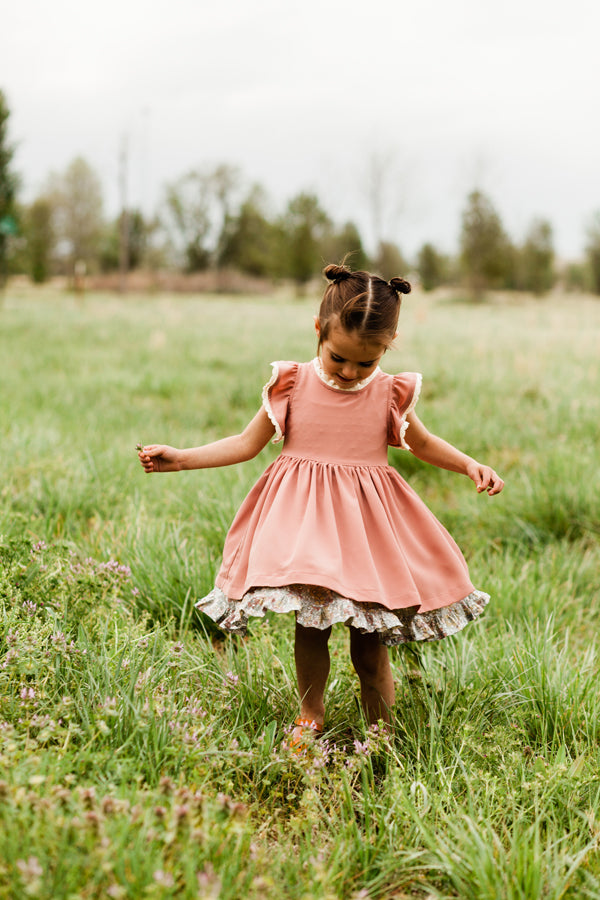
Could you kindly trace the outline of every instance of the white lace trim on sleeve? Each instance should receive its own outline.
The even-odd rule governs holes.
[[[281,441],[283,437],[282,429],[275,416],[270,403],[269,391],[272,386],[276,383],[279,376],[279,368],[277,362],[272,362],[272,373],[270,379],[264,386],[262,390],[262,403],[266,411],[269,418],[275,429],[275,434],[271,442],[275,444]]]
[[[412,398],[408,408],[403,417],[400,429],[400,447],[410,451],[411,449],[405,439],[405,435],[410,423],[406,421],[406,417],[414,410],[419,399],[422,385],[422,376],[420,373],[416,373],[416,382]]]

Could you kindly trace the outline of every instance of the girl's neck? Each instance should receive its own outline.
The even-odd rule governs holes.
[[[362,390],[365,387],[380,373],[381,370],[378,365],[369,376],[346,389],[327,376],[323,369],[321,361],[319,357],[315,357],[312,362],[316,373],[323,383],[333,388],[342,392],[354,392]]]

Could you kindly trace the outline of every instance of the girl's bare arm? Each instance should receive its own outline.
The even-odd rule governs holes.
[[[492,468],[479,462],[465,454],[446,441],[428,431],[424,425],[414,413],[410,413],[407,417],[409,428],[406,435],[407,441],[412,453],[420,459],[438,467],[466,475],[472,479],[476,486],[478,492],[487,491],[490,496],[500,493],[504,486],[504,482]]]
[[[230,436],[218,441],[194,448],[179,449],[166,445],[148,445],[138,450],[140,462],[147,473],[160,472],[168,472],[226,466],[248,460],[256,456],[266,445],[275,432],[274,427],[265,411],[263,407],[240,434]]]

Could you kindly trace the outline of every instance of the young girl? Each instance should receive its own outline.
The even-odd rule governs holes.
[[[480,463],[428,431],[414,412],[422,377],[416,373],[384,374],[378,364],[396,336],[401,294],[410,292],[410,284],[399,277],[388,282],[368,273],[330,264],[323,272],[329,281],[315,324],[318,340],[318,357],[309,362],[276,362],[262,394],[262,407],[242,433],[198,448],[180,450],[164,445],[145,445],[138,454],[145,472],[165,472],[230,465],[255,457],[268,441],[283,442],[282,452],[264,473],[244,501],[228,533],[215,589],[196,606],[227,631],[245,633],[249,616],[262,616],[268,611],[296,613],[295,658],[301,708],[292,733],[291,744],[302,748],[307,736],[323,731],[324,694],[330,666],[328,643],[332,625],[341,621],[350,627],[350,655],[360,681],[362,705],[368,722],[387,721],[395,697],[387,646],[403,642],[440,639],[456,632],[481,614],[490,597],[472,586],[465,561],[454,540],[387,460],[387,446],[401,447],[433,465],[469,476],[479,492],[500,493],[504,483],[491,467]]]

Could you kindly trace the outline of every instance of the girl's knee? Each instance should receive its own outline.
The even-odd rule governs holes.
[[[380,643],[377,634],[362,634],[354,629],[351,633],[351,659],[357,673],[361,679],[372,680],[378,680],[389,671],[389,659],[388,648]]]

